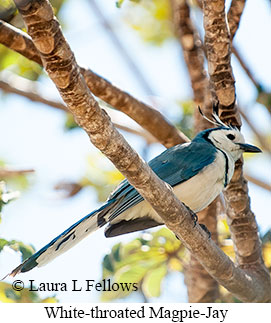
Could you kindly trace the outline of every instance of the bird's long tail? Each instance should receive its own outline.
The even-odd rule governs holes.
[[[48,263],[57,257],[71,248],[83,239],[88,235],[96,230],[106,224],[105,216],[111,208],[112,201],[113,200],[109,201],[100,208],[94,211],[75,223],[61,234],[55,238],[49,243],[26,260],[12,271],[8,276],[14,276],[22,272],[26,272],[32,269],[37,266],[39,267],[44,265]]]

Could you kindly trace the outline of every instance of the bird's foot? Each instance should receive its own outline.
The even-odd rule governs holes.
[[[198,221],[198,217],[196,213],[192,210],[185,204],[183,203],[185,206],[190,212],[192,219],[194,222],[194,227],[195,227]]]
[[[208,234],[208,238],[210,239],[211,237],[211,233],[206,226],[206,225],[203,224],[199,224],[202,229]]]
[[[192,211],[192,212],[191,216],[193,221],[194,221],[194,227],[195,227],[198,221],[198,217],[197,214]]]

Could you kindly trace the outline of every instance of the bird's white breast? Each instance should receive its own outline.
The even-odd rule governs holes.
[[[215,161],[201,170],[199,173],[188,180],[178,185],[173,188],[175,195],[186,205],[195,212],[199,212],[209,205],[222,191],[224,187],[225,179],[226,159],[224,155],[221,151],[218,151]],[[113,223],[118,222],[122,219],[129,220],[147,215],[151,217],[159,223],[164,223],[156,212],[155,212],[147,201],[142,201],[142,202],[127,210],[111,222]],[[233,175],[234,167],[234,161],[227,153],[228,163],[228,183]]]

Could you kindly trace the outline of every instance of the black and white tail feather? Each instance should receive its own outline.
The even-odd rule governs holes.
[[[20,273],[26,272],[36,267],[40,267],[47,264],[57,257],[71,248],[82,240],[87,236],[103,226],[107,223],[105,214],[106,216],[114,207],[114,200],[109,200],[98,209],[92,212],[75,223],[61,234],[55,238],[41,249],[26,260],[12,271],[8,276],[14,276]]]

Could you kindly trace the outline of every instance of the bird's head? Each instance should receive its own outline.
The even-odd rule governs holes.
[[[204,139],[213,144],[216,148],[224,151],[230,155],[236,161],[241,157],[242,153],[246,152],[250,152],[257,153],[262,151],[258,147],[248,144],[246,144],[243,136],[237,127],[227,125],[222,122],[218,116],[218,105],[215,105],[213,108],[214,111],[212,115],[214,119],[214,122],[206,117],[199,108],[199,111],[205,119],[219,127],[215,128],[206,130],[201,132],[198,136]]]
[[[252,152],[256,153],[262,151],[258,147],[248,144],[246,144],[243,136],[240,131],[236,128],[228,127],[218,127],[220,128],[210,129],[210,131],[206,133],[206,137],[215,147],[224,151],[228,153],[236,162],[240,158],[243,152]]]

